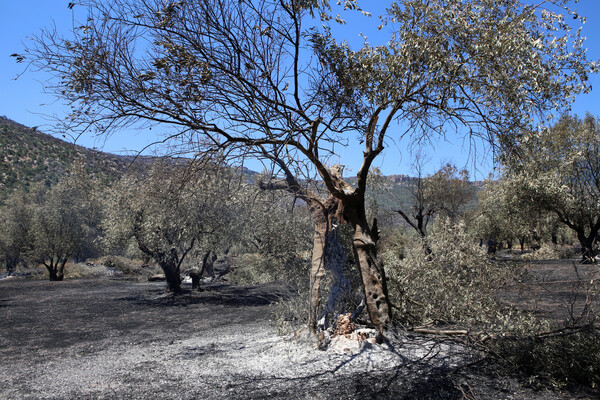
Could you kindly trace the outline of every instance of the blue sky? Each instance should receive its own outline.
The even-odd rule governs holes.
[[[28,36],[38,33],[42,27],[56,23],[58,31],[68,31],[72,28],[73,12],[67,8],[69,0],[0,0],[0,90],[0,114],[27,126],[38,126],[44,132],[44,126],[52,123],[43,115],[66,112],[52,96],[43,94],[43,74],[28,70],[23,73],[24,64],[17,64],[10,54],[21,52]],[[429,160],[425,167],[425,173],[431,173],[438,169],[444,162],[454,162],[459,168],[467,167],[475,179],[484,179],[491,170],[493,166],[484,148],[479,148],[475,156],[471,146],[460,138],[449,138],[445,140],[440,140],[424,148],[423,152]],[[88,147],[96,147],[104,151],[116,153],[125,153],[140,149],[153,140],[143,132],[129,132],[125,135],[115,135],[109,138],[80,137],[76,143]],[[600,59],[600,0],[582,0],[573,6],[582,15],[588,17],[582,34],[587,37],[588,59]],[[386,174],[413,174],[411,167],[413,157],[404,142],[388,142],[386,150],[375,163]],[[592,93],[580,96],[573,107],[573,112],[582,116],[587,111],[600,116],[600,75],[592,76]],[[361,156],[360,148],[350,147],[340,151],[340,159],[331,161],[348,164],[347,174],[353,174],[358,169]],[[350,20],[345,29],[348,40],[361,40],[358,35],[361,31],[361,27]],[[253,169],[261,169],[258,165]]]

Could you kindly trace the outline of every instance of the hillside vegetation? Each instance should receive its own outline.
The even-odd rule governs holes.
[[[64,141],[39,131],[35,128],[30,128],[13,121],[5,117],[0,117],[0,203],[4,201],[9,193],[20,187],[27,187],[34,183],[42,182],[49,186],[58,182],[64,174],[72,168],[75,163],[81,163],[88,174],[108,182],[116,179],[125,171],[129,169],[144,169],[151,164],[152,157],[139,157],[134,161],[134,157],[114,155],[90,149]]]

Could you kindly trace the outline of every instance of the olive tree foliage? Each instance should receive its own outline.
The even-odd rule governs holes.
[[[456,130],[508,146],[512,141],[512,133],[537,121],[547,109],[567,106],[575,94],[588,90],[588,74],[596,70],[596,64],[587,61],[580,31],[569,26],[584,20],[566,8],[567,0],[551,0],[535,6],[516,0],[403,0],[391,2],[383,18],[384,31],[390,33],[384,45],[365,43],[358,49],[336,39],[331,26],[340,20],[325,0],[207,0],[117,0],[113,1],[85,0],[89,18],[66,37],[50,29],[43,31],[19,57],[56,76],[47,87],[74,108],[64,122],[70,129],[108,133],[126,126],[161,124],[184,145],[224,151],[231,157],[243,154],[272,160],[293,191],[303,188],[294,178],[304,173],[319,175],[329,195],[339,203],[339,214],[354,227],[354,247],[364,286],[370,320],[382,330],[392,321],[383,265],[377,249],[378,231],[366,217],[365,198],[368,174],[374,160],[382,153],[394,122],[401,121],[413,138]],[[355,186],[348,185],[328,163],[338,147],[355,140],[364,148]],[[326,209],[323,199],[308,194],[316,208]],[[358,9],[356,1],[344,1],[339,7]],[[376,27],[382,20],[364,18]]]
[[[286,282],[292,288],[305,291],[308,276],[306,272],[310,262],[312,224],[308,208],[305,203],[284,192],[278,191],[262,191],[256,185],[247,186],[243,209],[238,213],[241,221],[238,231],[239,235],[236,246],[238,253],[243,254],[239,259],[238,264],[232,274],[232,278],[236,283],[253,284],[280,281]]]
[[[66,262],[70,259],[94,246],[93,241],[99,237],[99,224],[100,212],[98,202],[94,196],[96,183],[87,177],[82,169],[77,169],[70,175],[53,187],[39,186],[32,191],[33,205],[30,233],[32,244],[27,257],[45,266],[49,273],[49,280],[54,281],[62,281],[64,277],[64,270]]]
[[[32,219],[32,205],[31,196],[23,190],[18,190],[11,193],[0,208],[0,255],[3,256],[7,274],[13,273],[19,264],[25,261],[25,257],[31,248],[32,240],[32,233],[31,229]]]
[[[474,236],[487,243],[493,245],[498,242],[506,241],[510,244],[515,239],[520,243],[522,251],[526,241],[530,239],[533,233],[537,228],[543,213],[539,208],[520,200],[512,191],[513,183],[504,178],[501,179],[488,179],[485,183],[483,188],[478,193],[478,202],[477,207],[470,216],[470,229]]]
[[[506,173],[500,179],[488,179],[481,191],[478,192],[478,202],[477,207],[469,216],[471,232],[481,240],[496,242],[506,242],[510,248],[516,240],[520,246],[520,250],[524,251],[525,243],[535,248],[543,240],[557,244],[559,235],[566,236],[555,214],[531,201],[529,197],[524,195],[523,188],[525,184],[523,181],[524,177],[511,177]]]
[[[103,224],[107,239],[112,246],[126,248],[131,240],[144,254],[156,261],[165,273],[168,291],[177,292],[181,290],[181,266],[186,257],[192,250],[204,247],[207,250],[214,250],[214,242],[218,241],[228,223],[235,218],[235,210],[228,207],[234,187],[240,182],[226,169],[206,164],[202,167],[170,165],[160,162],[155,164],[147,177],[125,176],[110,189],[104,206],[106,215]]]
[[[309,253],[312,244],[310,238],[311,230],[310,219],[306,205],[298,199],[285,193],[274,191],[261,191],[258,187],[251,191],[246,204],[247,208],[243,233],[243,241],[246,245],[247,250],[270,256],[279,256],[298,255]]]
[[[583,119],[573,115],[563,115],[552,127],[530,135],[524,135],[519,152],[506,157],[505,162],[511,166],[509,171],[515,195],[523,201],[555,215],[559,221],[571,229],[577,236],[582,248],[583,255],[591,260],[595,255],[594,245],[600,230],[600,119],[589,114]]]

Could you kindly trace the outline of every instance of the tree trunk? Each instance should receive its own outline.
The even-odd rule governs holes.
[[[208,276],[214,279],[215,275],[214,270],[214,263],[217,259],[217,254],[210,250],[205,253],[202,263],[202,268],[200,272],[200,277],[204,277]]]
[[[596,263],[596,252],[594,246],[595,241],[597,232],[592,232],[586,236],[583,230],[578,230],[577,233],[578,239],[581,245],[582,257],[582,262],[587,263]]]
[[[364,201],[356,201],[349,204],[344,204],[344,215],[354,228],[354,232],[353,245],[363,284],[368,313],[371,321],[383,336],[385,331],[390,325],[392,320],[391,309],[388,297],[387,285],[383,262],[378,253],[377,243],[379,239],[379,233],[377,227],[377,223],[375,219],[371,228],[368,224],[364,207]]]
[[[6,271],[8,275],[10,275],[14,273],[18,264],[19,260],[18,258],[5,254],[5,261]]]
[[[521,253],[525,252],[524,251],[525,239],[526,238],[523,237],[519,238],[519,241]]]
[[[57,262],[52,261],[48,264],[44,263],[49,273],[49,280],[52,281],[63,281],[64,277],[64,264],[63,262],[59,268],[59,264],[58,260]]]
[[[321,300],[321,283],[325,274],[324,259],[326,248],[326,240],[329,230],[329,220],[327,212],[323,207],[316,203],[310,205],[311,213],[313,220],[314,229],[313,238],[313,247],[310,274],[309,301],[309,315],[308,326],[311,333],[316,334],[317,330],[317,323],[319,308]]]
[[[181,280],[179,268],[176,264],[172,263],[160,263],[161,268],[162,268],[165,275],[167,287],[167,291],[172,292],[181,292]]]
[[[315,334],[319,325],[326,330],[328,315],[334,312],[337,302],[344,291],[349,291],[349,281],[344,277],[343,270],[345,259],[342,247],[338,240],[335,223],[342,223],[341,215],[338,216],[339,200],[330,195],[324,203],[310,198],[309,203],[314,229],[312,258],[310,274],[309,307],[309,317],[308,326],[311,333]],[[323,311],[320,311],[321,301],[321,285],[327,269],[333,274],[333,286]]]
[[[337,305],[341,299],[349,294],[351,288],[349,279],[344,275],[344,267],[346,259],[342,246],[338,240],[337,229],[337,225],[332,225],[326,237],[326,243],[324,257],[324,264],[325,270],[330,272],[332,276],[332,286],[321,316],[318,322],[318,327],[326,331],[330,324],[330,317],[334,315],[336,310]]]

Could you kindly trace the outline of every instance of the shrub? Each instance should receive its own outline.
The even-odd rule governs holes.
[[[135,277],[141,277],[143,276],[162,272],[157,266],[148,266],[144,267],[144,263],[140,260],[136,260],[120,256],[110,255],[101,258],[100,261],[106,268],[113,270],[120,271],[124,276]]]
[[[305,288],[304,290],[298,290],[288,299],[282,300],[277,303],[272,314],[273,321],[279,335],[290,335],[297,336],[307,327],[308,319],[309,292]]]
[[[566,247],[552,244],[543,243],[540,248],[536,251],[531,252],[523,254],[521,257],[522,260],[549,260],[564,259],[568,259],[572,258],[576,256],[576,252],[571,248]]]
[[[389,247],[383,254],[389,281],[390,298],[396,309],[396,316],[401,324],[465,324],[482,327],[496,322],[501,305],[493,296],[515,273],[515,265],[507,262],[498,262],[488,259],[484,248],[479,246],[467,233],[465,225],[461,223],[454,225],[447,221],[441,221],[424,242],[418,238],[402,252]],[[427,254],[425,250],[427,246],[431,249],[431,254]]]
[[[292,255],[273,256],[256,253],[242,254],[236,261],[232,272],[226,276],[231,283],[241,285],[262,284],[283,281],[295,288],[299,287],[303,282],[307,285],[310,260]]]
[[[524,332],[508,337],[500,338],[491,342],[489,346],[489,351],[493,358],[509,371],[524,373],[528,378],[530,384],[538,386],[550,386],[558,388],[562,388],[573,385],[583,385],[596,389],[600,388],[600,333],[592,324],[581,328],[571,329],[560,329],[547,334],[531,332]]]
[[[99,265],[88,263],[68,263],[65,267],[65,272],[64,279],[77,279],[98,277],[106,275],[106,269],[103,265]]]

